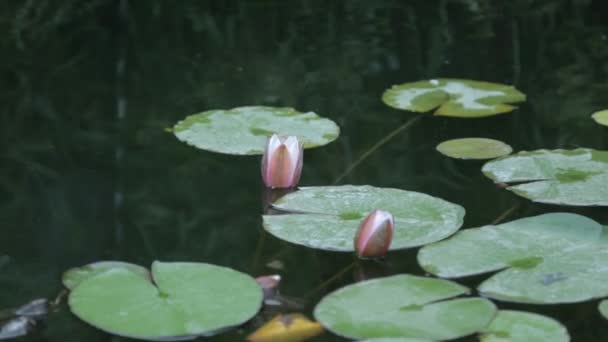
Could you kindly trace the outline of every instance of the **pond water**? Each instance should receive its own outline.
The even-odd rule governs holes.
[[[481,119],[463,119],[426,116],[387,142],[340,180],[339,184],[367,184],[423,192],[466,207],[465,228],[555,211],[576,212],[608,225],[608,213],[601,207],[571,207],[536,204],[495,186],[480,170],[484,162],[452,160],[438,153],[434,146],[447,139],[476,136],[503,140],[516,151],[584,147],[608,150],[608,132],[589,118],[593,111],[608,107],[608,14],[604,0],[560,0],[495,2],[480,0],[440,1],[252,1],[242,2],[59,0],[51,2],[6,2],[1,5],[2,55],[0,197],[0,307],[12,307],[39,297],[54,298],[61,289],[60,276],[65,269],[99,260],[120,260],[148,266],[155,260],[207,262],[230,267],[254,275],[282,274],[281,292],[294,306],[278,309],[283,312],[301,311],[308,314],[324,294],[358,280],[399,273],[425,274],[416,262],[416,249],[390,253],[384,262],[356,261],[352,254],[319,251],[283,242],[264,232],[261,223],[265,194],[260,177],[260,157],[237,157],[202,151],[183,144],[165,130],[186,115],[211,109],[253,105],[288,106],[329,117],[341,127],[341,137],[330,145],[306,151],[301,185],[329,185],[372,146],[414,114],[390,108],[379,100],[383,91],[394,84],[438,77],[466,78],[514,85],[529,97],[515,112]],[[597,312],[597,301],[571,305],[521,305],[498,302],[499,308],[520,309],[552,316],[566,325],[574,341],[608,340],[608,322]],[[99,331],[75,318],[64,303],[28,339],[43,341],[126,341]],[[208,339],[213,342],[242,340],[271,313],[233,331]],[[487,276],[465,278],[461,283],[473,287]],[[313,341],[341,341],[328,332]]]

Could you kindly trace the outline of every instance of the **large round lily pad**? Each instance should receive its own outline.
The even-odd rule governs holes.
[[[320,249],[338,251],[354,251],[353,241],[360,222],[374,209],[386,210],[394,216],[395,222],[391,250],[414,247],[440,240],[456,232],[462,224],[465,210],[460,206],[425,194],[389,188],[380,188],[369,186],[344,186],[305,187],[285,196],[276,201],[272,206],[278,209],[297,213],[282,215],[263,215],[264,226],[267,231],[279,238],[293,243]]]
[[[441,277],[452,278],[491,272],[500,271],[479,285],[478,290],[485,296],[502,300],[515,302],[548,304],[578,302],[608,296],[608,239],[606,239],[607,228],[586,217],[568,213],[550,213],[521,219],[495,226],[485,226],[480,228],[463,230],[449,239],[423,247],[418,253],[418,261],[422,268]]]
[[[433,79],[396,85],[384,92],[382,99],[384,103],[394,108],[417,112],[426,112],[438,107],[434,114],[436,115],[469,118],[489,116],[512,111],[516,108],[508,104],[525,101],[526,96],[512,86],[495,83],[458,79]]]
[[[592,114],[592,118],[599,124],[604,126],[608,126],[608,109],[604,110],[598,111]]]
[[[482,342],[545,342],[549,341],[554,342],[568,342],[570,339],[567,329],[559,322],[549,317],[537,314],[520,311],[504,310],[500,310],[493,321],[485,330],[480,340]]]
[[[599,303],[598,308],[598,309],[601,314],[604,318],[608,319],[608,300],[603,300]]]
[[[442,154],[452,158],[461,159],[491,159],[507,155],[512,152],[512,148],[508,145],[501,141],[485,138],[461,138],[444,141],[435,148]]]
[[[608,151],[601,151],[589,149],[577,149],[573,150],[540,150],[529,152],[521,152],[486,163],[482,170],[486,176],[496,182],[507,183],[518,183],[507,188],[516,194],[537,202],[579,206],[608,205]]]
[[[112,268],[82,280],[72,291],[69,296],[69,304],[73,313],[86,322],[100,329],[118,335],[148,340],[191,339],[201,335],[213,334],[223,329],[244,323],[257,313],[262,303],[262,290],[252,277],[231,269],[208,264],[179,262],[172,263],[154,262],[151,271],[154,283],[127,268],[122,267]]]
[[[453,298],[468,293],[468,288],[447,280],[405,275],[397,275],[389,277],[373,279],[344,287],[324,297],[314,310],[314,317],[329,330],[339,335],[356,339],[383,337],[404,337],[437,340],[451,339],[472,334],[486,327],[494,317],[496,308],[492,302],[483,298]]]
[[[255,106],[233,108],[229,110],[212,110],[188,116],[173,127],[173,132],[178,139],[200,149],[227,154],[242,155],[256,155],[263,154],[268,137],[274,134],[281,136],[297,136],[306,148],[316,147],[330,143],[339,136],[339,127],[331,120],[323,118],[312,112],[303,113],[290,108]]]

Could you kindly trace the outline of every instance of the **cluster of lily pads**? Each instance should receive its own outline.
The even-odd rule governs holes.
[[[282,215],[262,215],[264,229],[277,238],[306,247],[339,252],[352,252],[359,248],[352,240],[361,233],[362,221],[376,210],[391,214],[388,251],[419,247],[418,261],[422,268],[438,278],[402,274],[364,281],[338,289],[324,297],[314,308],[314,318],[326,329],[338,335],[353,339],[380,342],[430,341],[447,340],[478,333],[481,341],[569,341],[566,327],[551,318],[532,313],[498,309],[491,300],[539,304],[574,303],[608,296],[608,227],[578,214],[553,213],[460,231],[466,210],[461,206],[423,193],[370,186],[337,185],[302,187],[279,198],[270,205]],[[75,315],[99,329],[123,336],[152,340],[175,340],[215,334],[248,321],[263,306],[264,296],[260,283],[250,276],[228,268],[202,263],[154,262],[150,271],[140,266],[118,262],[100,262],[66,271],[63,282],[70,291],[68,304]],[[225,110],[213,110],[189,116],[172,127],[178,140],[204,150],[236,155],[264,155],[262,175],[268,187],[292,187],[298,182],[302,161],[302,149],[326,145],[339,137],[339,127],[332,121],[311,112],[302,113],[290,108],[252,106]],[[512,149],[502,142],[480,137],[443,142],[437,148],[442,154],[461,159],[494,159],[482,167],[483,174],[515,194],[537,202],[584,206],[608,206],[608,152],[589,149],[524,151],[511,155]],[[524,95],[512,86],[459,79],[437,79],[403,84],[387,89],[382,98],[387,105],[403,110],[463,118],[483,117],[513,111],[515,103],[526,100]],[[297,328],[295,322],[302,321],[310,324],[301,335],[251,335],[249,341],[273,341],[300,340],[320,332],[316,324],[297,316],[273,319],[269,324],[286,333]],[[478,296],[471,296],[470,289],[445,278],[456,278],[496,271],[477,287]],[[289,164],[280,153],[276,158],[268,154],[269,149],[295,158]],[[608,300],[598,306],[601,313],[608,318]],[[606,123],[606,114],[599,112],[593,119]]]

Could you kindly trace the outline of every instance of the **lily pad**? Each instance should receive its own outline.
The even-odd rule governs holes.
[[[484,117],[509,112],[516,108],[508,103],[525,102],[526,96],[512,86],[495,83],[460,79],[433,79],[396,85],[385,91],[382,97],[383,102],[389,106],[399,109],[417,112],[426,112],[438,107],[434,114],[444,116],[467,118]]]
[[[598,309],[603,317],[607,319],[608,319],[608,300],[603,300],[599,303],[598,308]]]
[[[221,153],[237,155],[256,155],[263,154],[268,137],[274,134],[281,136],[296,136],[303,144],[304,148],[312,148],[330,143],[339,136],[339,127],[331,120],[323,118],[312,112],[303,113],[290,108],[255,106],[233,108],[229,110],[212,110],[188,116],[173,127],[173,132],[178,139],[188,144],[201,149]]]
[[[481,342],[544,342],[548,341],[555,342],[568,342],[570,339],[567,329],[559,322],[549,317],[537,314],[520,311],[500,310],[493,321],[488,327],[481,337]]]
[[[521,152],[486,163],[482,169],[485,175],[496,182],[507,183],[519,183],[506,188],[516,194],[536,202],[580,206],[608,205],[608,151],[601,151],[589,149],[577,149],[573,150],[540,150],[529,152]]]
[[[458,159],[491,159],[507,155],[512,152],[512,148],[508,145],[501,141],[485,138],[459,138],[445,141],[436,146],[436,150],[446,156]]]
[[[599,124],[604,126],[608,126],[608,109],[604,110],[598,111],[592,114],[592,118]]]
[[[138,275],[147,280],[151,280],[151,275],[147,269],[141,266],[129,263],[118,261],[102,261],[93,263],[83,266],[70,269],[63,274],[62,281],[65,287],[70,290],[76,287],[79,283],[88,278],[104,272],[110,269],[119,268],[124,268]]]
[[[440,277],[453,278],[500,271],[481,283],[478,288],[479,292],[485,296],[505,301],[546,304],[579,302],[608,296],[608,245],[607,228],[586,217],[568,213],[552,213],[520,219],[499,225],[464,230],[446,240],[422,247],[418,255],[418,261],[422,268]]]
[[[153,340],[167,340],[192,339],[202,335],[210,335],[230,327],[242,324],[254,316],[261,307],[262,297],[262,290],[253,278],[234,270],[209,264],[178,262],[173,263],[153,262],[152,268],[153,283],[127,268],[121,267],[109,269],[85,279],[73,289],[69,296],[69,304],[72,312],[86,322],[100,329],[118,335],[134,338]]]
[[[404,337],[436,340],[451,339],[472,334],[485,328],[495,316],[496,308],[492,302],[484,298],[452,298],[468,293],[469,289],[451,281],[403,274],[389,277],[373,279],[344,287],[324,297],[314,310],[314,317],[329,330],[344,337],[357,339],[387,337]]]
[[[460,206],[425,194],[397,189],[347,185],[341,186],[306,187],[282,197],[273,204],[275,208],[295,213],[284,215],[263,215],[264,228],[269,232],[279,238],[293,243],[319,249],[337,251],[354,251],[353,241],[360,222],[374,209],[386,210],[394,216],[395,224],[390,250],[414,247],[440,240],[456,232],[462,224],[465,210]]]

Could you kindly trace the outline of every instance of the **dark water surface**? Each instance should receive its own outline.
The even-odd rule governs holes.
[[[284,264],[282,294],[305,300],[307,314],[325,293],[360,279],[403,272],[424,274],[415,262],[416,250],[392,253],[384,263],[358,262],[354,268],[338,274],[354,260],[352,255],[317,251],[279,241],[261,230],[262,194],[258,157],[234,157],[199,151],[180,142],[164,130],[188,114],[210,109],[252,105],[290,106],[329,117],[341,126],[342,136],[329,146],[306,151],[302,185],[329,185],[367,149],[413,115],[386,107],[379,99],[383,90],[393,84],[438,77],[455,77],[514,84],[529,97],[514,113],[473,120],[425,117],[378,150],[341,182],[345,184],[368,184],[424,192],[463,205],[467,211],[464,228],[487,224],[515,206],[507,220],[554,211],[578,212],[608,225],[608,214],[604,208],[574,208],[534,204],[496,187],[480,173],[481,162],[452,161],[436,152],[434,146],[446,139],[478,135],[503,140],[518,150],[588,147],[608,150],[608,131],[588,118],[592,111],[608,107],[608,7],[605,0],[540,0],[494,1],[487,0],[365,1],[191,1],[32,0],[0,2],[1,56],[0,125],[0,308],[18,305],[40,296],[52,298],[61,290],[60,275],[65,269],[98,260],[122,260],[149,266],[153,260],[211,262],[255,275],[277,273],[265,265],[277,259]],[[608,322],[599,316],[596,301],[577,305],[533,306],[498,303],[499,308],[523,309],[548,315],[565,323],[575,341],[608,341]],[[44,341],[126,341],[99,331],[73,317],[64,304],[30,340]],[[241,341],[262,318],[240,329],[209,339],[215,341]],[[466,285],[474,286],[487,276],[464,279]],[[340,341],[327,333],[314,341]],[[336,274],[335,280],[323,288],[318,287]]]

